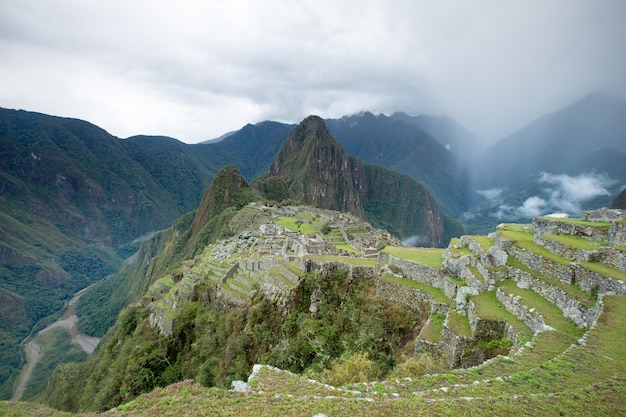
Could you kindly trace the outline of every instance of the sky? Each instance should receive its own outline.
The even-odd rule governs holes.
[[[450,115],[480,138],[491,141],[505,137],[543,114],[561,109],[590,93],[600,91],[626,99],[626,1],[622,0],[357,0],[301,0],[161,1],[135,0],[0,0],[0,106],[86,120],[121,138],[141,134],[170,136],[192,144],[265,120],[297,123],[310,114],[332,119],[364,111],[389,114],[399,110],[411,114]]]

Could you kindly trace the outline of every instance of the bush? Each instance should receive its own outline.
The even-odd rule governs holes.
[[[360,382],[365,382],[375,380],[381,378],[381,373],[375,363],[369,359],[366,353],[358,352],[351,355],[341,357],[331,368],[324,371],[321,378],[324,382],[334,386],[343,386],[349,384]]]

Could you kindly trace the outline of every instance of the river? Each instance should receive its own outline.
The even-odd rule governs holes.
[[[94,286],[103,281],[102,279],[77,292],[67,303],[66,310],[60,319],[40,331],[24,345],[26,360],[18,378],[18,382],[11,401],[19,401],[31,377],[33,371],[42,354],[42,346],[36,340],[38,336],[55,328],[60,327],[67,329],[70,333],[72,340],[78,343],[85,352],[89,354],[93,352],[100,340],[99,338],[87,336],[79,331],[77,326],[78,318],[76,315],[76,305],[79,299],[83,294]]]

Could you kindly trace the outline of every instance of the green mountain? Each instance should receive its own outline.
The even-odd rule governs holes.
[[[462,143],[457,131],[460,127],[454,124],[449,119],[419,118],[396,113],[390,117],[366,113],[326,121],[330,131],[349,154],[356,156],[364,162],[383,166],[394,171],[407,175],[417,181],[425,184],[437,201],[438,205],[446,214],[457,217],[468,209],[470,201],[469,183],[466,168],[468,161],[462,160],[458,154],[446,148],[451,143]],[[434,134],[423,129],[420,124],[426,125]],[[463,155],[467,159],[467,154]]]
[[[0,367],[0,398],[9,397],[17,369],[23,361],[19,344],[30,332],[44,327],[75,292],[117,270],[121,261],[136,250],[141,237],[166,227],[183,214],[197,208],[204,191],[218,170],[232,162],[246,167],[245,172],[252,177],[265,170],[290,129],[270,122],[247,126],[224,142],[210,145],[188,145],[168,137],[142,136],[120,139],[87,122],[23,111],[0,109],[0,293],[2,300],[0,311],[0,356],[4,358]],[[110,325],[120,308],[133,300],[134,291],[124,294],[120,287],[107,283],[85,297],[78,307],[82,314],[81,327],[93,335],[102,335],[107,329],[88,318],[100,319],[101,309],[92,310],[92,306],[107,298],[112,314],[107,316]],[[272,140],[277,142],[272,149]]]
[[[402,239],[414,238],[423,246],[442,246],[452,237],[462,233],[458,224],[441,212],[427,188],[409,177],[375,165],[363,163],[360,159],[348,155],[330,132],[323,119],[311,115],[292,131],[272,163],[267,174],[259,177],[259,184],[273,182],[275,186],[259,185],[260,188],[287,190],[286,198],[291,198],[298,202],[324,208],[350,213],[362,217],[377,227],[385,228]]]

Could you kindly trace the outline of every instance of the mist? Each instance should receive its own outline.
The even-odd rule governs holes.
[[[521,205],[517,206],[502,204],[494,216],[499,219],[503,220],[520,218],[530,218],[560,212],[575,216],[580,216],[582,212],[582,203],[601,196],[610,196],[611,192],[606,188],[616,183],[616,182],[604,174],[588,173],[572,176],[564,174],[552,174],[544,171],[538,178],[538,183],[543,186],[538,193],[525,199]]]

